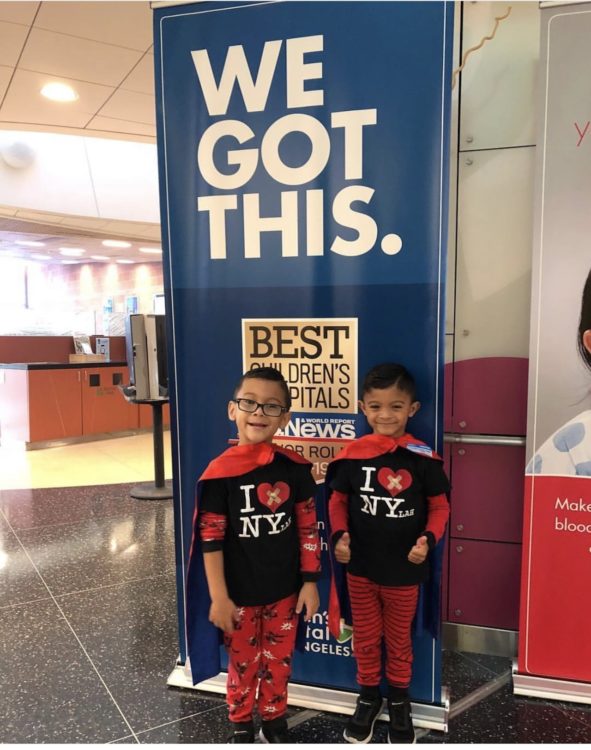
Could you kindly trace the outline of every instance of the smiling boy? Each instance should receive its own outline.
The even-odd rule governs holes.
[[[412,667],[411,625],[416,611],[419,585],[429,576],[428,553],[443,535],[449,514],[446,495],[449,487],[440,458],[427,446],[406,431],[408,421],[419,409],[413,377],[401,364],[387,363],[370,369],[364,380],[359,405],[373,433],[353,441],[331,462],[326,479],[330,489],[329,518],[336,561],[347,565],[346,579],[353,620],[354,647],[360,691],[355,712],[344,731],[344,738],[351,743],[371,742],[374,724],[381,711],[382,641],[386,644],[385,676],[388,684],[389,743],[411,743],[415,741],[408,690]],[[332,633],[338,636],[339,622],[331,616],[329,623]]]
[[[195,532],[199,534],[210,598],[209,621],[223,631],[228,657],[227,699],[232,726],[231,743],[254,743],[253,712],[256,704],[262,722],[260,736],[261,742],[276,743],[287,742],[287,685],[291,670],[298,615],[304,611],[307,622],[315,614],[319,603],[316,582],[320,573],[320,553],[314,496],[315,484],[311,474],[311,464],[296,453],[272,444],[275,433],[289,422],[291,401],[288,387],[280,372],[272,368],[256,368],[243,375],[228,405],[228,418],[236,423],[239,443],[210,463],[200,480]],[[189,628],[189,652],[199,653],[198,636]]]

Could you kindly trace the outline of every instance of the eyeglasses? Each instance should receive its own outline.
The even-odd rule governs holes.
[[[250,399],[244,398],[232,399],[232,400],[240,410],[249,413],[254,413],[260,407],[264,415],[270,417],[279,417],[283,413],[288,411],[287,407],[281,406],[280,404],[270,403],[262,404]]]

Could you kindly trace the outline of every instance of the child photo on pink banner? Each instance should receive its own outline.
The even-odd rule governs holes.
[[[585,409],[564,424],[541,445],[531,459],[526,469],[526,474],[545,475],[574,475],[582,477],[591,477],[591,409]],[[582,361],[587,368],[591,371],[591,271],[589,271],[583,290],[579,323],[577,334],[577,345]],[[557,362],[555,367],[560,368],[562,363]],[[587,390],[591,392],[591,381]]]

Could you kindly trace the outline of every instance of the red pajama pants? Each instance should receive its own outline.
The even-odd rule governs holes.
[[[347,574],[347,580],[353,620],[353,650],[357,665],[357,682],[363,686],[375,686],[380,684],[382,676],[382,639],[385,638],[386,650],[386,673],[387,683],[395,687],[407,688],[411,679],[413,655],[412,651],[411,628],[416,609],[418,597],[418,585],[398,587],[381,586],[367,579]]]
[[[229,717],[232,722],[245,722],[251,719],[255,704],[262,719],[269,720],[279,717],[285,713],[287,705],[287,685],[291,672],[292,655],[294,650],[298,616],[295,611],[298,596],[294,594],[278,602],[261,607],[242,607],[238,609],[238,617],[233,634],[225,633],[224,639],[228,655],[227,701],[229,708]]]

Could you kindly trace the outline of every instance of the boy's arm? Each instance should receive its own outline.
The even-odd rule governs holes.
[[[319,596],[316,582],[320,575],[320,543],[317,524],[315,501],[313,496],[304,501],[295,503],[295,517],[298,534],[300,553],[300,568],[303,581],[299,594],[296,606],[296,613],[300,614],[305,608],[304,620],[309,622],[319,607]]]
[[[444,534],[449,517],[450,512],[449,503],[445,494],[443,493],[439,495],[427,498],[428,505],[427,516],[427,521],[424,534],[427,536],[429,550],[434,548]]]
[[[408,554],[409,561],[416,564],[421,564],[427,556],[428,552],[434,548],[443,535],[449,518],[449,505],[447,497],[449,490],[449,481],[443,469],[442,463],[438,460],[425,459],[423,477],[425,492],[427,499],[427,519],[425,528]]]
[[[335,490],[330,495],[328,507],[331,531],[331,541],[335,544],[344,533],[348,532],[349,528],[348,494]]]
[[[351,555],[350,550],[349,520],[348,499],[348,494],[334,490],[329,499],[329,515],[331,531],[332,532],[331,541],[334,545],[335,556],[338,562],[345,564],[349,563]]]
[[[298,534],[300,553],[300,568],[304,582],[316,582],[320,575],[320,544],[317,523],[315,501],[313,496],[306,500],[295,503],[295,518]]]
[[[201,503],[202,510],[198,517],[200,538],[204,560],[204,566],[211,602],[209,620],[217,627],[221,628],[225,632],[233,632],[236,606],[228,595],[224,569],[223,543],[227,525],[227,518],[225,513],[211,510],[221,511],[223,507],[223,499],[219,484],[213,482],[205,486]]]
[[[450,487],[449,481],[444,471],[442,461],[426,459],[424,466],[424,490],[427,497],[427,520],[423,534],[427,537],[428,549],[432,550],[443,536],[449,517],[449,504],[448,499]]]
[[[328,511],[330,524],[331,534],[330,542],[335,545],[345,533],[349,533],[349,496],[351,491],[348,468],[349,461],[339,461],[332,472],[330,484],[331,492],[328,503]]]
[[[233,601],[229,598],[224,573],[224,559],[222,550],[204,552],[204,565],[210,596],[212,601],[209,614],[209,620],[216,626],[229,633],[234,632],[234,622],[237,608]]]
[[[427,498],[428,508],[427,517],[427,521],[425,529],[419,537],[407,556],[409,561],[415,564],[422,564],[426,558],[429,551],[434,548],[443,535],[449,515],[449,504],[445,494],[439,495]]]

